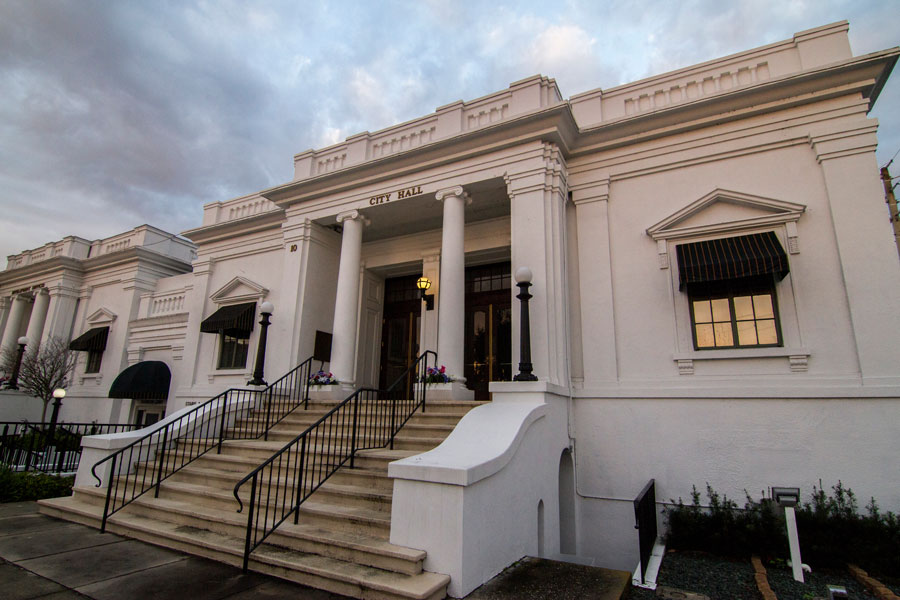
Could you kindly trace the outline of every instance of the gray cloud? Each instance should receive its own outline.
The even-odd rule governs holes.
[[[891,0],[864,2],[689,1],[684,3],[570,1],[553,7],[544,2],[365,2],[300,3],[289,1],[162,2],[77,0],[8,0],[0,6],[0,172],[0,255],[12,254],[72,234],[92,239],[108,236],[145,222],[176,232],[199,225],[202,204],[253,192],[290,179],[293,154],[422,115],[450,101],[477,98],[537,72],[556,78],[564,96],[603,86],[607,87],[788,37],[794,32],[844,18],[851,20],[851,41],[857,54],[897,44],[883,25],[897,5]],[[886,107],[900,105],[900,83],[890,82],[873,114],[881,119],[882,163],[900,146],[900,122]]]

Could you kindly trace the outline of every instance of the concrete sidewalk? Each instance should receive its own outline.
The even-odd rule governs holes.
[[[345,596],[333,594],[257,573],[244,574],[238,568],[108,533],[100,534],[96,529],[38,514],[36,502],[0,504],[0,598],[7,600],[45,599],[50,600],[84,599],[111,600],[151,599],[234,600],[289,598],[293,600],[346,600]],[[626,573],[542,559],[527,558],[520,561],[468,596],[468,600],[619,600],[631,576]]]
[[[0,596],[5,600],[22,600],[36,598],[59,600],[93,598],[99,600],[160,599],[189,598],[193,600],[236,600],[288,598],[299,600],[342,600],[346,598],[272,577],[254,573],[243,574],[240,569],[205,559],[188,555],[108,533],[101,534],[95,529],[38,514],[36,502],[0,504]]]

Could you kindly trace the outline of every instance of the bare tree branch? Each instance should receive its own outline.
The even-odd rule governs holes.
[[[34,350],[27,348],[21,363],[18,379],[19,389],[43,401],[42,421],[45,420],[47,407],[53,396],[53,391],[58,388],[65,388],[68,384],[75,367],[78,356],[76,352],[69,349],[68,342],[60,338],[51,337]],[[6,350],[0,360],[0,366],[7,372],[12,372],[17,356],[17,350]]]

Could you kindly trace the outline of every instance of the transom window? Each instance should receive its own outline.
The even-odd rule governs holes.
[[[777,309],[774,278],[766,275],[722,281],[687,284],[691,313],[694,346],[696,350],[722,348],[782,346],[782,341]]]
[[[218,369],[241,369],[245,367],[248,353],[249,343],[249,334],[245,337],[239,337],[226,334],[223,332],[220,339],[220,349],[218,365]]]

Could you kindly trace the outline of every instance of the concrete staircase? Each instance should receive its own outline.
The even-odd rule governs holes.
[[[426,451],[440,444],[467,411],[479,404],[474,402],[429,401],[425,413],[418,411],[395,438],[394,450],[382,449],[360,451],[355,461],[355,468],[343,467],[301,506],[298,525],[288,518],[250,557],[249,569],[351,597],[371,599],[444,599],[450,577],[421,570],[426,552],[389,544],[393,484],[386,474],[389,462]],[[242,563],[247,513],[237,513],[238,504],[231,493],[236,482],[322,416],[334,403],[310,401],[309,410],[297,409],[269,432],[268,441],[226,441],[220,454],[210,451],[161,483],[158,499],[149,492],[109,518],[106,526],[109,531],[238,566]],[[71,496],[40,501],[41,513],[100,528],[106,488],[78,487]],[[141,463],[130,477],[143,477],[145,470],[153,470],[155,463]],[[272,487],[294,485],[294,481],[271,481]],[[181,452],[177,445],[170,451]]]

